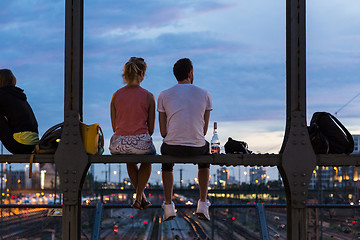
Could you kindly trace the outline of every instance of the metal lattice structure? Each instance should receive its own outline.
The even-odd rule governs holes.
[[[82,117],[83,55],[83,0],[66,0],[65,33],[65,84],[64,125],[61,142],[55,155],[37,155],[34,161],[40,163],[55,163],[59,173],[63,195],[63,204],[62,235],[64,240],[71,240],[80,239],[81,224],[81,192],[84,179],[90,165],[94,163],[117,163],[142,162],[161,163],[165,162],[184,163],[209,163],[215,165],[235,166],[239,165],[250,166],[277,166],[283,178],[287,199],[287,238],[294,240],[305,240],[307,232],[306,203],[308,192],[308,187],[313,170],[317,166],[360,166],[360,156],[338,155],[315,155],[308,136],[306,118],[306,0],[286,0],[286,68],[287,72],[286,79],[287,86],[286,115],[286,129],[282,147],[280,154],[232,155],[218,155],[202,156],[191,158],[179,158],[168,156],[123,156],[119,155],[113,156],[108,155],[102,156],[87,155],[82,144],[79,123]],[[1,155],[0,162],[23,163],[28,162],[29,155]]]

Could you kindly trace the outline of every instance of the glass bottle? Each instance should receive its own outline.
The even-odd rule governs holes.
[[[214,122],[214,130],[213,135],[211,141],[211,154],[219,154],[220,152],[220,142],[217,132],[217,122]]]

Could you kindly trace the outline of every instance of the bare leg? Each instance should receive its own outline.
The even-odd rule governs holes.
[[[136,195],[136,200],[141,201],[142,197],[146,199],[144,192],[144,190],[146,186],[148,181],[151,174],[151,163],[142,163],[138,172],[138,176],[137,181],[138,179],[136,190],[137,194]]]
[[[129,177],[135,189],[137,190],[138,183],[138,179],[139,171],[137,164],[133,163],[128,163],[126,164]],[[138,194],[136,194],[136,199],[138,196]]]
[[[139,170],[137,164],[132,163],[128,163],[126,164],[127,168],[127,171],[130,179],[132,183],[136,190],[138,183],[138,174]]]
[[[206,202],[207,200],[208,189],[209,179],[210,169],[208,168],[202,168],[198,170],[199,187],[200,193],[200,201],[202,202]]]
[[[166,204],[170,204],[172,203],[173,187],[173,180],[174,182],[173,172],[171,171],[162,171],[163,189],[164,193],[165,201]]]

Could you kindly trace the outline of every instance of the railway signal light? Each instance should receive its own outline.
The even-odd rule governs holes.
[[[116,224],[114,224],[113,229],[114,233],[117,234],[118,232],[118,225]]]
[[[230,218],[234,221],[235,219],[235,217]]]

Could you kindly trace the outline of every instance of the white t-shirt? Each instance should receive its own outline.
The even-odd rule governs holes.
[[[167,134],[163,141],[167,144],[172,145],[177,145],[197,147],[201,147],[205,145],[204,128],[205,121],[204,116],[206,110],[212,110],[212,105],[210,93],[192,84],[178,84],[170,88],[161,92],[158,99],[157,111],[166,113],[167,119]]]

